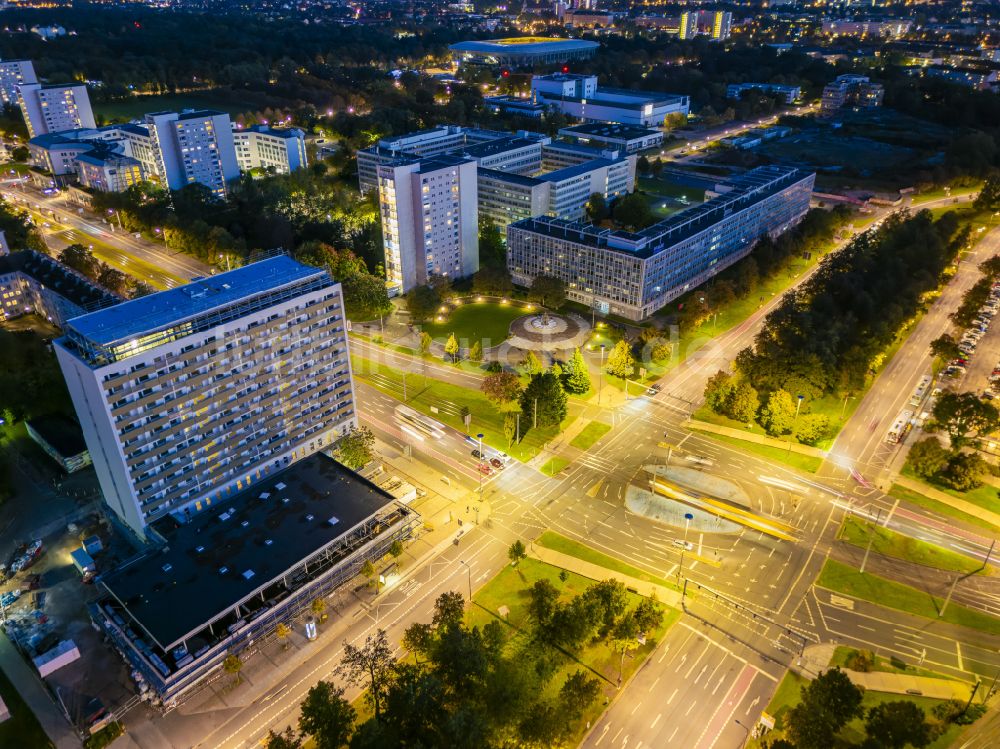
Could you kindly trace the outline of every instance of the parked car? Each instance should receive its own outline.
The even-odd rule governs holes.
[[[646,394],[648,396],[654,396],[660,392],[662,387],[659,383],[654,383],[647,389]]]
[[[490,463],[496,470],[500,470],[505,467],[504,463],[498,458],[490,458]]]
[[[471,456],[476,459],[479,460],[483,458],[483,456],[481,452],[477,449],[471,451]]]

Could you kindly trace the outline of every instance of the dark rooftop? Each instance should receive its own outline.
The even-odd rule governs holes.
[[[22,250],[0,258],[0,275],[16,272],[20,272],[31,277],[47,288],[59,294],[72,303],[85,309],[118,305],[122,299],[96,285],[83,276],[62,265],[52,258],[32,250]]]
[[[655,129],[615,123],[588,123],[560,129],[560,134],[600,137],[612,137],[618,139],[631,139],[645,137],[663,132]]]
[[[393,502],[391,495],[319,452],[261,480],[228,500],[222,500],[182,525],[169,515],[153,527],[166,541],[166,546],[103,576],[102,584],[165,651],[262,590],[317,552],[336,543],[350,531]]]
[[[81,428],[77,422],[67,417],[59,415],[52,415],[30,419],[26,425],[37,434],[63,458],[68,458],[76,456],[82,453],[87,449]]]

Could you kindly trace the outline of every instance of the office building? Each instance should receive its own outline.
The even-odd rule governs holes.
[[[265,475],[204,512],[190,517],[165,517],[150,529],[162,543],[146,554],[100,576],[97,584],[100,598],[90,607],[91,619],[129,663],[139,693],[164,707],[172,706],[211,676],[220,674],[225,656],[235,653],[246,662],[280,624],[309,628],[311,620],[299,619],[316,599],[323,599],[358,576],[366,561],[376,565],[381,576],[391,579],[394,571],[384,561],[392,542],[406,539],[420,523],[420,517],[377,486],[341,466],[321,452]]]
[[[20,86],[27,84],[34,84],[38,82],[31,60],[5,60],[0,62],[0,98],[3,104],[15,106],[19,104],[18,92]]]
[[[120,521],[143,537],[148,524],[170,513],[185,517],[227,500],[284,467],[329,446],[357,422],[340,286],[322,269],[305,266],[283,255],[71,319],[54,345],[95,466],[106,503]]]
[[[79,154],[75,159],[77,179],[81,186],[100,192],[122,192],[145,180],[145,174],[142,164],[137,160],[123,154],[117,153],[106,147]]]
[[[757,91],[782,97],[785,104],[790,105],[801,98],[801,88],[798,86],[769,83],[748,82],[746,83],[728,84],[726,96],[731,99],[741,99],[746,91]]]
[[[18,87],[18,102],[29,132],[29,137],[83,128],[95,128],[96,124],[86,87],[82,84],[62,84],[44,85],[36,83],[26,83]]]
[[[596,42],[577,39],[566,39],[535,37],[522,37],[501,39],[461,42],[449,46],[456,64],[466,64],[513,68],[563,63],[593,57],[600,45]]]
[[[845,74],[839,76],[832,82],[823,88],[821,103],[821,113],[828,116],[834,114],[843,107],[872,108],[880,106],[884,95],[884,87],[880,84],[872,83],[868,77],[855,74]]]
[[[690,102],[689,97],[662,93],[610,88],[598,86],[597,76],[561,73],[539,76],[532,76],[532,101],[586,122],[604,122],[643,127],[662,127],[667,117],[673,115],[688,116]]]
[[[426,158],[405,158],[378,167],[378,188],[385,254],[386,279],[391,295],[399,294],[426,283],[431,275],[440,275],[457,278],[473,274],[478,268],[477,165],[473,159],[461,156],[440,155]]]
[[[630,154],[662,146],[664,134],[662,130],[609,123],[593,123],[567,127],[559,130],[557,134],[574,142],[595,147],[618,149]]]
[[[807,213],[815,175],[785,167],[760,167],[718,186],[706,203],[680,212],[636,233],[544,217],[527,219],[507,227],[508,268],[517,284],[529,287],[536,275],[556,276],[566,282],[568,299],[592,306],[603,314],[614,314],[636,321],[645,319],[675,298],[696,287],[747,254],[762,235],[777,236],[796,224]]]
[[[260,169],[280,174],[287,174],[307,165],[305,134],[300,128],[274,128],[264,125],[256,125],[246,129],[234,129],[233,134],[236,157],[239,168],[244,171]]]
[[[36,314],[60,328],[64,327],[67,320],[82,315],[88,311],[114,305],[122,301],[121,297],[99,286],[86,277],[62,264],[53,258],[31,250],[23,250],[7,254],[0,253],[0,321],[19,317],[28,314]]]
[[[156,173],[164,184],[172,190],[178,190],[188,185],[197,183],[206,186],[216,198],[223,199],[227,196],[229,182],[238,178],[240,174],[229,115],[219,111],[201,110],[195,111],[150,113],[145,116],[145,124],[155,145],[158,161]]]

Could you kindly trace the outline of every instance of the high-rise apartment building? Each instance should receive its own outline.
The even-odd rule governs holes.
[[[19,86],[18,101],[28,129],[30,137],[52,133],[83,128],[95,128],[96,124],[85,84],[62,84],[44,85],[36,83],[27,83]]]
[[[537,275],[555,276],[566,282],[568,299],[592,306],[603,314],[611,313],[637,321],[644,319],[672,300],[700,284],[749,253],[762,235],[776,236],[796,224],[808,210],[815,175],[789,167],[760,167],[716,187],[715,195],[704,204],[686,209],[636,233],[550,218],[530,218],[507,227],[508,267],[516,284],[529,287]]]
[[[432,274],[456,278],[470,275],[478,269],[477,162],[469,157],[441,155],[424,159],[416,158],[403,159],[378,167],[378,185],[384,244],[386,277],[391,294],[403,293],[425,283]]]
[[[730,34],[732,19],[732,13],[728,11],[717,11],[713,14],[711,37],[715,40],[724,40],[729,38]]]
[[[280,256],[72,319],[54,346],[108,505],[124,523],[142,536],[147,525],[170,512],[186,516],[223,501],[286,466],[328,446],[357,423],[340,285],[323,270]]]
[[[274,128],[264,125],[256,125],[246,129],[234,129],[233,135],[237,161],[241,170],[248,171],[255,169],[271,170],[279,174],[287,174],[307,165],[307,160],[304,131],[296,128]]]
[[[228,113],[209,110],[152,113],[145,116],[145,123],[154,142],[158,157],[159,166],[155,173],[172,190],[179,190],[187,185],[197,183],[207,186],[214,195],[221,199],[227,196],[229,182],[239,177],[240,169],[237,159],[231,123]]]
[[[18,90],[21,85],[38,83],[37,78],[31,60],[5,60],[0,62],[0,100],[6,105],[18,105]]]
[[[681,14],[679,24],[678,31],[680,39],[693,39],[698,33],[699,11],[686,11]]]
[[[678,32],[681,39],[692,39],[701,34],[707,34],[714,40],[724,40],[729,38],[732,20],[731,12],[719,11],[693,10],[683,12],[680,17]]]

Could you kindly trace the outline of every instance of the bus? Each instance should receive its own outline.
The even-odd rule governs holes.
[[[405,405],[399,405],[394,410],[395,418],[404,431],[422,440],[427,436],[437,440],[442,438],[445,434],[443,425]]]
[[[908,410],[903,410],[897,417],[888,431],[886,438],[886,442],[893,444],[901,443],[905,438],[911,428],[913,416],[913,412]]]
[[[931,378],[928,374],[922,377],[910,399],[909,403],[913,406],[919,406],[925,395],[931,383]]]

